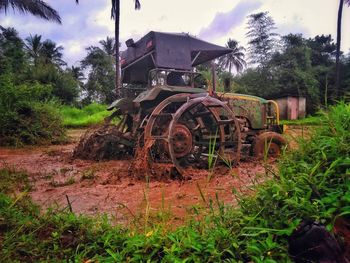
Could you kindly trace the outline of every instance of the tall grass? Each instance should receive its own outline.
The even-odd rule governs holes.
[[[60,112],[63,117],[63,123],[65,127],[72,128],[81,128],[102,123],[105,117],[109,116],[112,113],[106,110],[107,106],[95,103],[86,106],[81,109],[69,106],[63,106],[60,108]]]
[[[342,103],[323,114],[325,122],[314,133],[311,138],[303,141],[297,150],[282,157],[279,166],[279,173],[273,177],[267,176],[264,183],[255,185],[253,194],[246,196],[232,189],[238,203],[237,207],[226,206],[217,198],[213,200],[203,196],[207,212],[200,215],[201,220],[193,220],[173,231],[165,231],[156,225],[151,225],[149,221],[145,225],[146,229],[137,231],[109,225],[106,218],[93,219],[75,215],[68,212],[48,212],[44,214],[38,212],[27,198],[18,197],[18,190],[13,182],[17,195],[10,197],[9,184],[5,184],[7,195],[0,193],[0,256],[2,262],[25,261],[54,261],[129,262],[254,262],[291,262],[288,253],[288,237],[300,222],[305,219],[317,220],[332,230],[335,217],[350,215],[350,105]],[[2,182],[8,175],[8,170],[0,170],[0,175],[5,172],[6,176],[0,176],[0,191]],[[23,174],[11,177],[23,181]]]
[[[306,117],[306,118],[294,120],[281,120],[280,124],[290,125],[294,125],[299,126],[303,125],[312,126],[322,125],[324,121],[324,117],[323,114],[318,114],[320,115],[310,116]]]

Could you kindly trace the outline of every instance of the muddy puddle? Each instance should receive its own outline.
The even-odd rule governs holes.
[[[216,195],[222,203],[234,205],[236,201],[232,189],[239,191],[247,191],[249,187],[257,181],[257,174],[263,174],[265,170],[262,164],[255,161],[242,161],[239,166],[231,170],[221,167],[209,174],[207,170],[196,170],[190,169],[186,171],[186,180],[168,180],[156,181],[136,180],[130,176],[130,168],[131,160],[110,161],[98,162],[70,159],[73,149],[79,137],[85,130],[70,130],[70,143],[65,145],[54,145],[46,147],[29,147],[18,149],[0,148],[0,167],[13,167],[27,171],[33,184],[33,188],[30,194],[33,200],[43,208],[52,207],[62,209],[67,207],[67,197],[71,204],[73,212],[79,214],[96,215],[106,213],[114,217],[117,223],[126,223],[141,214],[145,213],[156,214],[160,211],[170,214],[172,219],[181,223],[190,216],[193,207],[203,207],[210,198],[216,201]]]

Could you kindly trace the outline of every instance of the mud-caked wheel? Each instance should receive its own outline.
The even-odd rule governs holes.
[[[230,109],[225,103],[204,93],[200,94],[189,94],[181,93],[169,97],[161,102],[152,112],[145,128],[145,134],[144,138],[146,147],[144,147],[144,158],[149,158],[151,162],[172,163],[174,170],[181,175],[186,167],[205,168],[210,157],[217,159],[224,158],[234,165],[239,161],[241,145],[240,128],[239,123]]]
[[[253,154],[258,158],[262,158],[266,156],[269,157],[277,157],[281,155],[282,151],[283,148],[287,146],[287,142],[286,140],[282,135],[275,132],[264,132],[256,137],[256,138],[253,145]]]

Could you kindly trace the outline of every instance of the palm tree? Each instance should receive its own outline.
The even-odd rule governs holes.
[[[12,8],[14,12],[16,10],[19,12],[24,14],[29,13],[33,15],[47,20],[56,22],[60,24],[61,24],[61,19],[57,11],[55,10],[49,5],[43,1],[39,0],[0,0],[0,12],[4,10],[5,14],[8,12],[8,9]]]
[[[116,64],[115,62],[116,72],[116,89],[117,95],[119,92],[120,80],[119,51],[119,38],[120,18],[120,0],[111,0],[112,7],[111,10],[111,18],[115,20],[115,58]],[[141,9],[141,5],[139,0],[134,0],[135,6],[135,10]],[[79,0],[76,0],[76,3],[79,3]]]
[[[341,37],[341,33],[342,19],[342,15],[344,3],[346,3],[349,7],[350,5],[350,0],[340,0],[339,5],[338,13],[337,26],[337,35],[336,54],[336,84],[334,94],[335,98],[333,99],[337,99],[338,97],[339,90],[340,74],[340,57]]]
[[[82,71],[82,68],[78,66],[77,67],[73,66],[71,66],[70,70],[72,74],[72,75],[77,81],[81,81],[84,80],[84,75]]]
[[[43,63],[46,64],[53,64],[59,66],[60,66],[67,65],[65,64],[67,63],[62,60],[63,54],[62,52],[64,48],[61,46],[57,46],[56,43],[48,39],[42,43],[42,48],[40,54],[40,59],[41,57]]]
[[[34,36],[31,35],[25,39],[25,48],[27,51],[29,55],[33,60],[35,66],[36,66],[42,50],[43,44],[41,41],[41,37],[43,36],[35,34]]]
[[[120,85],[120,72],[119,53],[119,38],[120,18],[120,0],[111,0],[112,2],[111,14],[111,18],[115,20],[115,40],[116,46],[115,44],[116,50],[115,56],[116,64],[115,62],[116,72],[116,91],[118,98],[120,95],[119,89]],[[141,8],[141,4],[140,4],[139,0],[134,0],[135,4],[135,10],[137,10]]]
[[[84,84],[83,81],[85,79],[84,74],[82,71],[82,68],[78,66],[77,67],[73,66],[71,66],[71,68],[67,70],[70,71],[73,77],[78,83],[79,87],[83,87]]]
[[[233,51],[228,54],[224,56],[219,59],[219,65],[224,68],[228,69],[229,73],[232,73],[232,68],[234,67],[235,68],[237,72],[241,72],[246,65],[246,61],[244,59],[245,56],[243,52],[246,49],[238,45],[238,43],[236,40],[230,39],[227,42],[226,47],[231,49]]]
[[[107,36],[106,40],[102,40],[98,42],[101,44],[103,50],[110,56],[114,56],[115,54],[115,42],[114,38],[108,37]]]

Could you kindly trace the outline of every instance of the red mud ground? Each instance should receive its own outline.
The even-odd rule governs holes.
[[[232,188],[242,192],[250,186],[256,178],[256,174],[264,174],[264,167],[257,162],[241,162],[239,166],[231,171],[222,168],[215,171],[208,181],[208,172],[204,170],[187,170],[186,175],[191,179],[183,181],[176,180],[150,181],[149,184],[129,177],[129,167],[131,160],[97,162],[81,160],[72,160],[70,156],[76,143],[83,130],[73,130],[68,133],[72,142],[64,145],[15,149],[9,148],[0,148],[0,167],[13,167],[27,171],[33,183],[33,188],[30,194],[33,200],[43,208],[54,207],[62,209],[67,207],[66,194],[72,204],[73,212],[91,215],[106,213],[115,217],[116,221],[120,223],[127,223],[137,215],[144,213],[148,204],[151,214],[161,210],[161,207],[171,214],[171,218],[181,223],[188,215],[190,209],[194,206],[203,205],[203,201],[199,190],[199,186],[207,200],[211,197],[214,201],[217,192],[220,201],[226,204],[235,204]],[[144,201],[146,196],[148,202]]]

